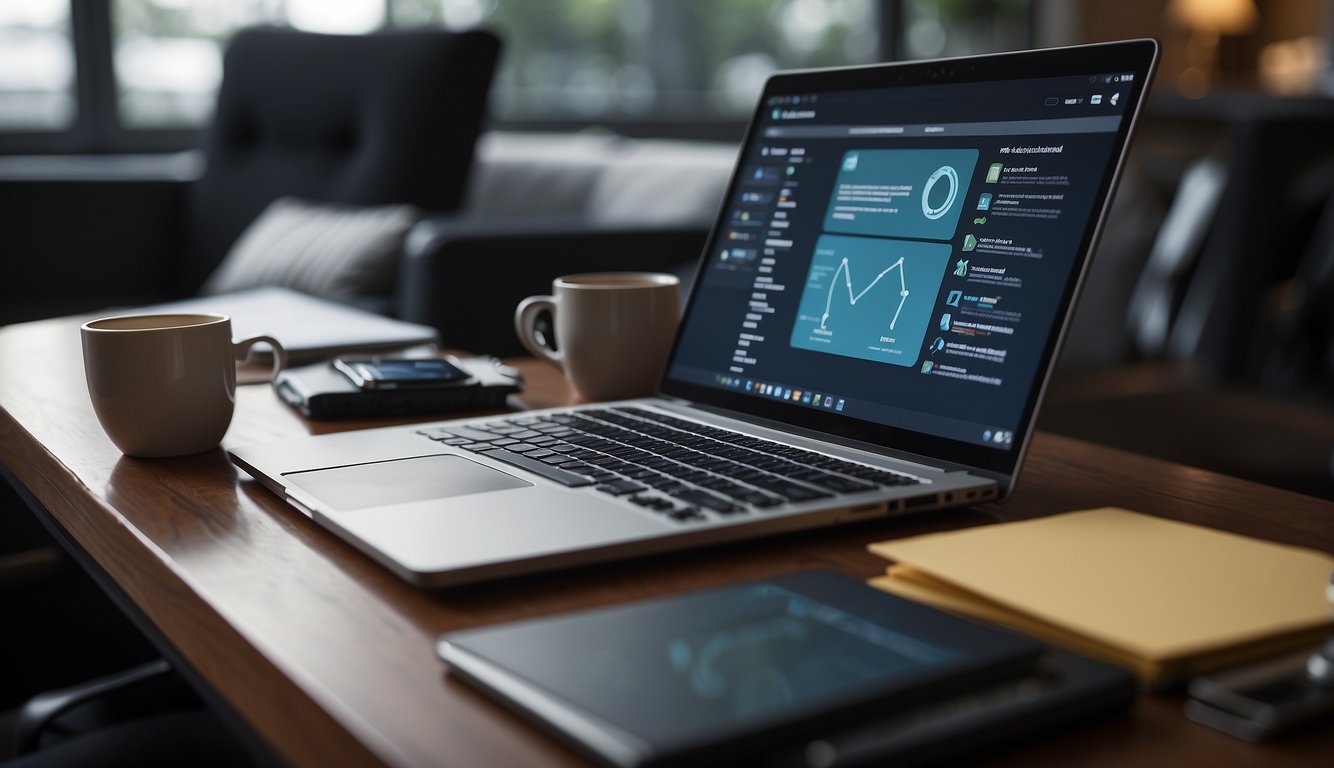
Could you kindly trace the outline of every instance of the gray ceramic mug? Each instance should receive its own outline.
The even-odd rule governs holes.
[[[551,295],[528,297],[516,307],[515,328],[520,341],[531,353],[561,367],[570,383],[585,400],[606,400],[655,395],[679,320],[679,279],[669,274],[634,272],[572,274],[555,279]],[[540,342],[534,332],[537,316],[544,310],[553,315],[556,349]]]
[[[83,324],[81,331],[86,377],[95,414],[113,443],[126,455],[142,457],[164,457],[204,452],[217,446],[230,425],[234,409],[236,382],[235,362],[246,358],[255,342],[266,342],[274,351],[274,374],[285,365],[286,355],[280,344],[269,336],[257,336],[234,342],[229,317],[215,314],[164,314],[109,317]]]

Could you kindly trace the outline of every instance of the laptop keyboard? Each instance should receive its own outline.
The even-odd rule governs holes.
[[[707,512],[725,516],[776,508],[782,505],[870,491],[883,487],[918,484],[917,478],[631,406],[538,416],[523,416],[461,426],[449,426],[418,430],[427,438],[527,470],[569,487],[590,487],[681,522],[708,520]]]

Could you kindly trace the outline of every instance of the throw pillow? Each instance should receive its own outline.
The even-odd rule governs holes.
[[[268,285],[284,286],[316,296],[342,298],[357,295],[389,293],[393,287],[398,258],[405,234],[419,216],[417,209],[408,205],[362,207],[322,204],[286,197],[274,201],[239,237],[219,267],[205,281],[203,293],[215,294]]]

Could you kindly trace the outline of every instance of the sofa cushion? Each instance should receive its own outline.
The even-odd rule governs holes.
[[[359,207],[320,204],[284,196],[271,204],[241,235],[220,266],[205,280],[204,293],[215,294],[266,285],[284,286],[317,296],[341,298],[364,294],[387,294],[394,285],[398,258],[405,233],[420,216],[416,208],[406,205]]]
[[[555,134],[495,131],[482,136],[477,149],[478,162],[466,196],[469,217],[488,219],[523,217],[563,217],[601,227],[694,225],[707,227],[713,223],[737,153],[737,145],[720,142],[629,139],[604,133]]]
[[[466,194],[466,208],[469,215],[488,219],[537,216],[583,218],[591,192],[599,176],[618,153],[624,139],[603,134],[529,134],[493,131],[482,136],[477,145],[477,163]]]
[[[713,225],[736,159],[736,145],[664,140],[640,140],[627,145],[599,177],[589,196],[586,210],[589,221],[603,226],[688,224]]]

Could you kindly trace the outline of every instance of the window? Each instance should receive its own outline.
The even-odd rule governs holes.
[[[74,122],[76,117],[75,79],[75,63],[70,24],[70,7],[67,0],[27,0],[23,2],[0,3],[0,130],[17,131],[68,129]]]
[[[228,37],[238,28],[258,24],[285,24],[312,31],[355,34],[372,31],[382,26],[386,17],[385,0],[288,0],[280,3],[273,0],[113,0],[114,67],[119,121],[126,128],[197,128],[208,121],[221,77],[222,51]]]
[[[511,120],[746,119],[767,76],[776,69],[874,62],[881,56],[874,0],[431,0],[398,0],[393,7],[396,24],[443,24],[451,27],[484,26],[496,30],[506,43],[493,101],[498,117]]]
[[[1031,46],[1031,3],[1026,0],[907,0],[901,4],[902,12],[901,59],[925,59],[1015,49]]]
[[[1032,0],[540,0],[8,0],[0,1],[0,152],[113,152],[175,150],[193,146],[210,116],[221,73],[222,51],[231,33],[244,26],[265,23],[331,33],[361,33],[387,27],[441,26],[458,29],[480,26],[496,30],[506,43],[493,94],[493,111],[501,126],[559,129],[597,124],[640,135],[735,136],[748,116],[764,80],[775,70],[961,54],[1018,48],[1031,44]]]

